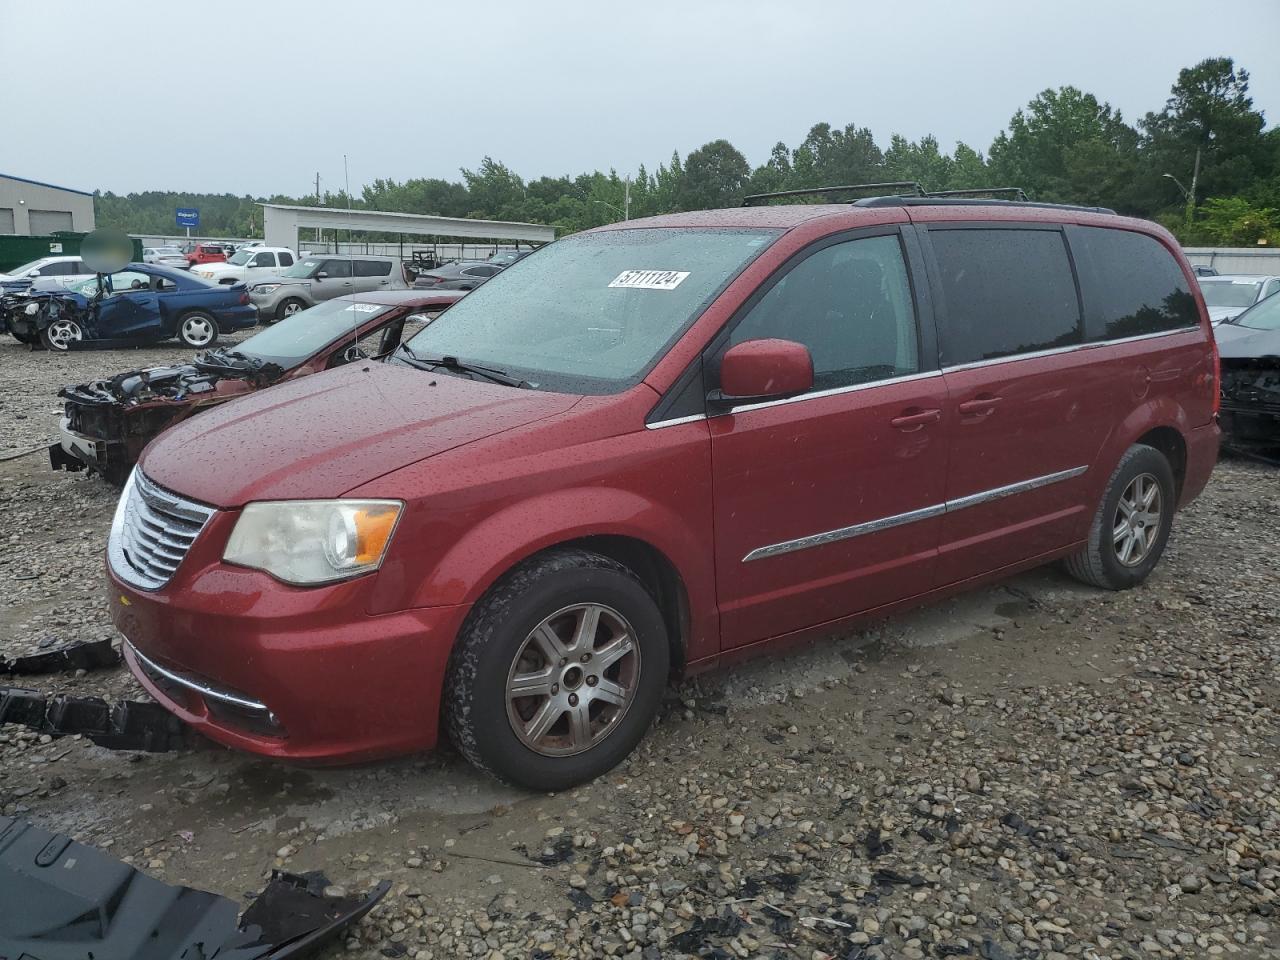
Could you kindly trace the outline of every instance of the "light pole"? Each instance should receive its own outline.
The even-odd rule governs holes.
[[[1175,183],[1182,193],[1185,203],[1185,222],[1190,225],[1194,217],[1195,198],[1201,161],[1201,148],[1197,146],[1190,189],[1186,188],[1178,179],[1168,172],[1162,174],[1163,178],[1169,179]]]
[[[623,219],[627,219],[625,212],[620,210],[615,206],[604,201],[598,200],[592,200],[590,202],[608,207],[613,212],[623,217]]]

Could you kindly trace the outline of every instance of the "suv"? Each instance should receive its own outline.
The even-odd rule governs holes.
[[[221,244],[207,243],[199,243],[192,246],[190,250],[185,254],[189,267],[193,268],[202,264],[223,262],[227,259],[226,250]]]
[[[326,255],[304,254],[294,265],[268,281],[254,283],[250,288],[250,298],[258,309],[260,318],[267,322],[280,319],[338,296],[363,292],[408,289],[400,261],[392,257],[368,255]]]
[[[468,294],[382,363],[355,364],[241,399],[167,431],[147,447],[121,498],[108,544],[111,609],[131,671],[170,710],[221,743],[280,758],[353,760],[431,747],[444,727],[469,761],[508,780],[539,789],[560,789],[611,769],[637,745],[657,710],[669,675],[787,646],[1052,561],[1102,589],[1138,586],[1161,558],[1177,510],[1202,492],[1218,456],[1218,379],[1213,335],[1189,264],[1163,227],[1091,209],[1019,203],[882,197],[847,205],[785,206],[693,212],[620,223],[557,240]]]

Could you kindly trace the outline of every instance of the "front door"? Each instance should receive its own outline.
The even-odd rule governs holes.
[[[781,338],[805,344],[814,360],[814,391],[788,400],[745,405],[709,419],[713,454],[715,558],[724,647],[741,645],[831,621],[932,588],[947,465],[942,419],[946,388],[934,362],[933,337],[922,335],[901,236],[894,231],[825,243],[794,264],[743,313],[706,359],[710,379],[715,386],[719,355],[736,343],[759,338]]]

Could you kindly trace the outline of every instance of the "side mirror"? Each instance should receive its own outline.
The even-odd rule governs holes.
[[[329,273],[322,271],[315,274],[315,279],[319,280],[323,280],[329,278]]]
[[[814,380],[812,359],[808,349],[800,343],[779,339],[755,339],[742,342],[729,349],[722,358],[720,368],[720,389],[711,392],[708,399],[715,406],[726,407],[740,404],[782,399],[804,393],[812,389]]]
[[[32,269],[25,275],[30,278],[36,278],[40,276],[39,269]]]

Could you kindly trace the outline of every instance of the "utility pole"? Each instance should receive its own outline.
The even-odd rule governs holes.
[[[315,197],[318,202],[320,199],[320,175],[317,170],[315,177]]]
[[[624,181],[624,221],[629,221],[630,190],[631,182],[631,178],[628,173]]]
[[[1192,177],[1189,191],[1186,200],[1187,203],[1186,208],[1185,219],[1187,226],[1191,225],[1193,221],[1195,208],[1197,184],[1201,161],[1201,148],[1199,145],[1196,151]]]

